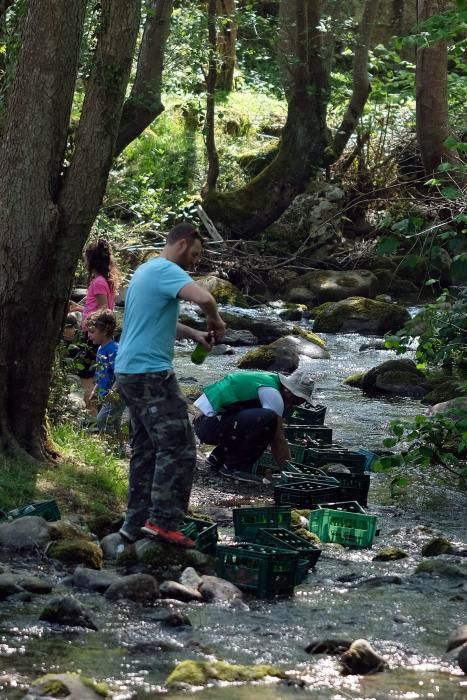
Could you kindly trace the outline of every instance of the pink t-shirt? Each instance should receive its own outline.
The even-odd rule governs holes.
[[[115,294],[111,291],[107,280],[101,274],[92,279],[87,290],[82,318],[83,321],[91,314],[96,311],[99,307],[96,299],[96,295],[105,295],[107,299],[107,308],[111,310],[114,308]]]

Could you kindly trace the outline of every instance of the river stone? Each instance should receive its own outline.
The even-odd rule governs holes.
[[[460,669],[465,673],[463,674],[467,674],[467,643],[460,648],[458,655],[458,662]]]
[[[314,330],[318,333],[322,332],[335,333],[349,333],[354,332],[359,333],[383,335],[388,332],[396,332],[410,319],[410,315],[404,307],[394,304],[388,304],[359,296],[353,296],[341,301],[325,303],[315,309],[315,315]]]
[[[100,569],[102,565],[103,553],[99,545],[93,542],[84,539],[72,540],[63,539],[49,544],[46,550],[47,556],[67,564],[76,565],[81,564],[94,569]]]
[[[236,366],[240,369],[254,369],[268,371],[276,371],[289,374],[295,371],[299,365],[299,357],[294,348],[288,347],[281,351],[279,348],[273,348],[269,345],[264,345],[246,352],[238,361]]]
[[[180,577],[180,582],[182,585],[197,591],[202,582],[202,578],[193,567],[187,567],[182,573]]]
[[[453,553],[453,547],[451,543],[446,539],[442,537],[437,537],[424,544],[422,548],[421,555],[425,557],[435,557],[444,554]]]
[[[140,603],[151,603],[159,598],[159,588],[156,580],[152,575],[141,573],[137,573],[121,577],[108,587],[104,595],[109,600],[125,599]]]
[[[289,284],[289,290],[291,290],[303,287],[309,290],[318,301],[319,305],[328,302],[338,302],[353,297],[359,297],[366,298],[373,297],[378,290],[378,279],[370,270],[354,270],[346,271],[324,270],[314,270],[296,278]],[[291,301],[290,296],[287,297]]]
[[[315,640],[309,643],[305,649],[306,652],[310,654],[321,654],[334,655],[341,654],[349,649],[352,643],[351,639],[333,639]]]
[[[54,698],[65,698],[65,700],[102,700],[111,696],[106,684],[102,682],[98,683],[76,673],[64,673],[62,674],[47,674],[39,678],[34,682],[33,686],[29,688],[26,695],[23,700],[36,700],[40,698],[46,698],[50,700]]]
[[[247,330],[238,330],[227,328],[223,339],[225,343],[231,346],[253,346],[258,344],[258,338],[254,334]]]
[[[407,553],[398,547],[394,546],[387,546],[380,549],[377,553],[373,558],[373,561],[393,561],[408,557]]]
[[[430,412],[431,415],[443,415],[449,418],[456,420],[462,417],[463,413],[467,410],[467,397],[458,397],[432,406]]]
[[[459,647],[467,642],[467,623],[458,627],[450,634],[448,639],[446,651],[448,652],[454,649]]]
[[[267,676],[272,676],[280,678],[285,678],[285,673],[276,667],[263,664],[259,664],[248,666],[233,664],[219,660],[205,661],[186,660],[178,663],[166,680],[166,687],[182,685],[184,688],[186,685],[195,686],[205,685],[211,681],[223,681],[227,682],[244,681],[257,681]]]
[[[23,588],[18,585],[16,578],[14,575],[8,573],[4,574],[0,574],[0,601],[5,599],[11,595],[22,592]]]
[[[103,554],[104,559],[109,560],[115,560],[124,551],[126,547],[131,547],[132,545],[117,532],[114,532],[102,538],[100,544]]]
[[[245,297],[239,289],[229,281],[224,279],[219,278],[213,275],[209,275],[202,277],[195,277],[195,282],[212,294],[218,304],[227,304],[238,307],[249,307]]]
[[[352,589],[353,588],[367,587],[371,588],[380,587],[385,585],[392,584],[399,585],[403,583],[402,577],[395,575],[387,575],[385,576],[376,576],[362,579],[356,582],[351,584]]]
[[[348,650],[339,658],[342,665],[342,675],[365,675],[383,671],[388,665],[384,658],[379,655],[371,646],[367,640],[359,639],[353,642]]]
[[[205,600],[212,603],[224,602],[228,602],[238,598],[242,598],[243,594],[239,588],[230,582],[215,576],[208,576],[204,575],[202,578],[202,582],[199,587],[199,590]]]
[[[52,540],[79,540],[92,541],[92,536],[88,530],[79,525],[66,520],[60,520],[48,524],[50,536]]]
[[[174,581],[164,581],[160,586],[160,592],[161,596],[180,600],[185,602],[196,601],[200,602],[204,601],[203,597],[199,591]]]
[[[287,293],[287,298],[289,302],[296,303],[300,303],[312,306],[316,302],[316,298],[312,291],[302,286],[298,286],[292,285],[289,289]]]
[[[232,347],[223,343],[215,345],[212,349],[210,353],[211,356],[215,356],[234,355],[235,351]]]
[[[213,559],[207,555],[195,549],[186,549],[158,541],[148,537],[136,542],[134,546],[130,547],[117,557],[117,566],[123,568],[128,572],[143,571],[152,574],[159,580],[179,580],[182,571],[189,565],[205,573],[210,573],[213,569]]]
[[[188,616],[181,612],[177,611],[168,614],[163,618],[161,620],[161,624],[165,626],[173,628],[186,627],[191,627],[192,624]]]
[[[103,593],[114,583],[120,579],[119,575],[112,571],[101,570],[97,570],[85,567],[77,567],[74,571],[70,581],[74,587],[88,589],[99,593]]]
[[[39,616],[39,620],[55,624],[70,626],[78,626],[96,630],[98,629],[95,624],[79,601],[73,597],[69,596],[58,596],[49,600]]]
[[[237,313],[222,310],[222,317],[229,329],[240,330],[247,330],[258,338],[259,344],[266,344],[271,342],[290,333],[290,324],[286,323],[270,312],[268,313],[255,312],[255,314]],[[225,342],[231,344],[230,339],[224,338]]]
[[[406,359],[398,359],[394,360],[389,360],[373,368],[366,373],[361,381],[361,388],[363,392],[370,395],[381,394],[385,394],[409,397],[419,399],[427,393],[428,389],[427,383],[423,374],[412,360]]]
[[[53,584],[49,581],[41,578],[37,576],[29,576],[19,577],[18,580],[18,584],[25,590],[35,594],[46,594],[50,593],[53,589]]]
[[[48,525],[45,519],[39,516],[25,516],[9,522],[0,524],[0,545],[10,549],[19,550],[35,549],[38,547],[42,548],[51,540]]]

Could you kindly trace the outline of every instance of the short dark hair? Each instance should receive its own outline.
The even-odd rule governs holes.
[[[189,222],[182,222],[173,227],[168,234],[166,240],[167,244],[172,245],[183,239],[199,240],[203,244],[203,238],[198,228],[193,224]]]
[[[107,334],[105,335],[113,336],[117,327],[117,319],[115,314],[110,310],[106,310],[102,311],[98,311],[91,314],[86,318],[85,322],[88,327],[93,326]]]

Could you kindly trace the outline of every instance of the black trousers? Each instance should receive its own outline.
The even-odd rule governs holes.
[[[270,409],[256,408],[247,408],[236,411],[221,413],[211,417],[200,415],[193,422],[194,429],[201,442],[216,445],[213,456],[218,460],[219,468],[223,463],[229,470],[249,471],[271,442],[276,430],[278,417],[276,413]]]

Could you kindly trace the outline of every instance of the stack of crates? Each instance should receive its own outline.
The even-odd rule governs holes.
[[[325,471],[315,466],[295,463],[287,466],[286,470],[280,475],[280,483],[290,483],[299,480],[317,480],[339,487],[340,491],[340,495],[335,497],[335,500],[343,500],[356,501],[363,506],[367,506],[367,501],[370,483],[370,476],[368,473],[356,474],[353,473],[349,474],[331,470]]]
[[[340,464],[349,468],[352,473],[357,474],[362,474],[365,468],[366,456],[357,451],[339,447],[332,447],[330,448],[307,448],[304,453],[303,460],[303,464],[314,466],[320,468],[328,464]]]
[[[217,524],[212,522],[188,516],[185,516],[183,523],[182,532],[195,541],[196,549],[206,554],[213,556],[216,554],[217,543],[218,539],[218,533]]]
[[[258,544],[244,543],[236,545],[219,545],[217,549],[216,562],[216,574],[220,577],[232,582],[240,588],[262,598],[269,598],[279,595],[292,595],[297,578],[297,571],[299,564],[299,552]]]
[[[317,446],[332,445],[332,429],[326,426],[317,426],[300,424],[298,425],[289,425],[284,427],[284,432],[286,439],[294,443],[300,444],[302,443],[306,446]]]
[[[326,508],[321,508],[311,511],[309,518],[309,527],[310,531],[318,535],[322,542],[331,542],[358,549],[371,548],[376,531],[377,517],[373,516],[341,510],[334,510]]]
[[[327,501],[343,500],[339,485],[308,480],[299,480],[286,484],[279,484],[274,486],[274,500],[277,506],[288,505],[302,509],[312,508],[322,502]]]
[[[284,528],[265,528],[259,530],[257,536],[257,543],[273,547],[284,549],[298,553],[299,559],[296,575],[296,583],[299,584],[306,578],[309,569],[315,565],[321,554],[322,550],[312,543],[300,536]]]
[[[255,543],[257,536],[259,530],[265,528],[281,528],[290,529],[291,521],[291,508],[286,506],[285,507],[263,506],[265,507],[245,507],[233,509],[233,516],[234,530],[236,539],[245,542]]]
[[[286,417],[287,421],[294,424],[301,424],[317,426],[323,426],[326,412],[326,406],[320,405],[304,407],[294,407]]]

